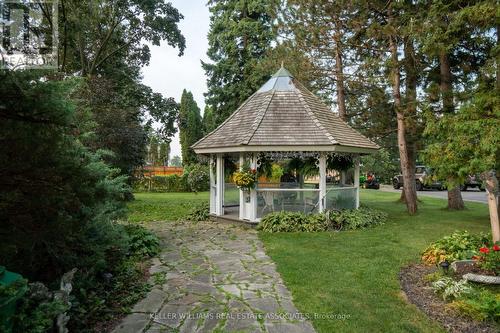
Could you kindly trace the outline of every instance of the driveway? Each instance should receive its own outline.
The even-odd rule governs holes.
[[[158,222],[149,224],[162,241],[162,251],[158,258],[153,259],[150,282],[154,287],[144,299],[135,305],[131,312],[114,331],[115,333],[204,332],[265,332],[310,333],[314,332],[313,326],[298,311],[293,303],[292,297],[277,271],[274,263],[266,254],[255,230],[213,222]]]
[[[476,189],[469,189],[466,191],[462,191],[462,197],[464,201],[487,203],[486,193]],[[417,196],[426,196],[447,199],[447,191],[427,190],[417,191]],[[386,185],[381,185],[381,190],[388,192],[396,192],[400,193],[403,189],[395,190],[392,186]]]

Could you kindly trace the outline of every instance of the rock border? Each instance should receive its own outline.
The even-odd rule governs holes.
[[[500,276],[493,276],[470,273],[467,273],[462,276],[465,280],[473,282],[487,284],[500,285]]]

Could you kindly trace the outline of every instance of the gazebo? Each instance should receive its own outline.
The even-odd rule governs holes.
[[[258,223],[263,215],[271,212],[283,210],[302,211],[306,213],[322,212],[328,209],[359,208],[359,155],[376,152],[380,147],[352,128],[338,116],[316,96],[309,91],[282,66],[266,83],[242,104],[232,115],[213,131],[192,146],[195,152],[208,158],[210,162],[210,214],[216,217]],[[306,184],[302,182],[281,182],[274,184],[258,182],[255,187],[247,190],[237,188],[231,183],[225,181],[225,160],[236,160],[239,168],[246,164],[255,169],[259,168],[262,160],[306,159],[315,161],[319,176],[316,184]],[[327,183],[327,164],[330,159],[339,157],[351,160],[354,173],[350,184],[346,179],[346,172],[341,170],[341,181],[336,184]]]

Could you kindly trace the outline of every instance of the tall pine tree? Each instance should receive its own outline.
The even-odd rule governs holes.
[[[214,116],[212,108],[208,106],[206,106],[204,110],[202,121],[203,129],[203,134],[205,135],[209,133],[215,129],[215,127],[216,129]]]
[[[422,29],[417,31],[422,42],[424,50],[429,59],[430,64],[427,79],[430,83],[427,90],[428,106],[436,115],[437,120],[444,115],[452,115],[456,113],[459,106],[471,99],[471,92],[476,88],[479,69],[485,64],[488,55],[494,44],[493,30],[495,26],[495,5],[487,1],[476,1],[465,3],[459,0],[445,2],[441,1],[429,1],[425,2],[427,6],[422,18]],[[448,186],[448,209],[465,209],[459,185],[463,184],[464,178],[455,168],[436,168],[440,171],[437,175],[446,181]],[[430,144],[435,143],[430,140]]]
[[[216,126],[220,124],[232,113],[256,90],[269,78],[269,73],[263,71],[261,64],[274,38],[273,25],[273,12],[276,0],[225,0],[221,1],[211,0],[207,3],[210,7],[211,19],[210,30],[208,35],[209,45],[208,56],[212,62],[208,63],[202,62],[202,66],[206,73],[208,90],[206,94],[206,104],[212,108]]]
[[[184,89],[182,94],[179,113],[178,124],[180,135],[180,140],[183,165],[189,165],[197,162],[197,157],[191,147],[191,145],[198,141],[203,135],[203,130],[202,121],[199,108],[194,100],[192,93],[187,91]]]

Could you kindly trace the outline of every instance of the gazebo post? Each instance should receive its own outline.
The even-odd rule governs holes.
[[[216,176],[214,168],[216,161],[214,161],[214,156],[212,153],[210,156],[209,170],[210,180],[210,213],[212,214],[216,214],[216,200],[217,196],[216,193],[217,190],[216,185]]]
[[[326,185],[326,156],[322,153],[319,158],[319,207],[319,211],[320,213],[324,212],[325,208]]]
[[[246,218],[245,203],[245,194],[243,190],[241,189],[239,189],[239,218],[240,220],[244,220]],[[240,152],[239,157],[239,170],[241,171],[245,162],[245,159],[243,153]]]
[[[218,217],[224,215],[223,201],[224,197],[224,158],[222,154],[217,154],[216,167],[216,203],[215,212]]]
[[[257,210],[258,206],[257,203],[257,193],[256,188],[254,188],[250,190],[250,199],[251,207],[249,216],[249,220],[253,222],[257,221]],[[251,155],[250,168],[255,169],[257,169],[257,156],[255,153]]]
[[[354,185],[356,189],[356,204],[355,206],[357,210],[359,207],[360,199],[359,201],[360,188],[360,184],[359,180],[360,176],[360,159],[359,155],[354,158]]]

